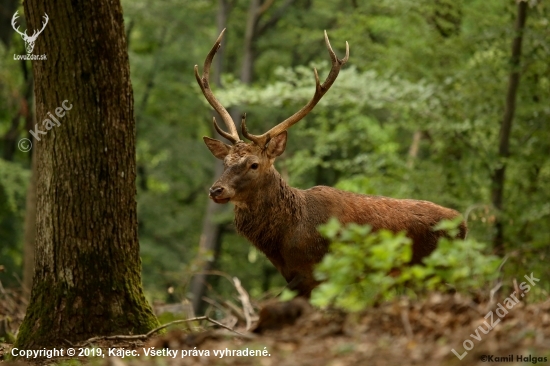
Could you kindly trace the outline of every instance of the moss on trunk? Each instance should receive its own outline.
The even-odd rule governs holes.
[[[37,153],[37,197],[35,274],[30,303],[16,342],[17,347],[27,349],[60,345],[66,340],[75,342],[99,335],[143,333],[159,325],[142,292],[139,246],[137,241],[135,131],[133,99],[121,6],[119,0],[90,2],[27,0],[24,4],[28,29],[39,29],[45,12],[51,20],[36,42],[34,54],[47,54],[47,61],[34,61],[37,128],[43,132],[33,143]],[[68,107],[58,119],[59,124],[47,126],[46,121],[63,106]]]

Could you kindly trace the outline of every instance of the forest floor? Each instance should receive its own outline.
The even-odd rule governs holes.
[[[240,324],[234,329],[242,334],[214,327],[193,334],[178,328],[145,341],[131,340],[95,341],[92,346],[103,348],[104,357],[79,360],[89,365],[135,366],[155,365],[164,366],[195,365],[316,365],[473,365],[504,364],[509,365],[548,364],[550,360],[550,300],[536,304],[526,304],[526,298],[513,305],[502,300],[478,304],[465,296],[433,293],[426,300],[397,299],[352,315],[337,311],[322,311],[313,309],[306,303],[299,301],[284,304],[272,302],[260,312],[261,334],[248,331]],[[58,363],[74,365],[75,361],[65,362],[66,358],[33,360],[35,365],[47,365]],[[108,356],[109,348],[114,355],[122,349],[127,351],[136,350],[138,357],[122,358]],[[172,350],[170,356],[145,357],[145,351],[160,351],[165,348]],[[11,344],[0,342],[0,363],[10,354]],[[257,351],[258,356],[246,356],[252,349]],[[31,360],[16,361],[20,364],[29,364]],[[463,357],[459,359],[452,350]]]

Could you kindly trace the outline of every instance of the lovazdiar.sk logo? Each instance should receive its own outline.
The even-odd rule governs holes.
[[[17,10],[12,19],[11,23],[14,30],[21,36],[25,43],[25,46],[27,53],[26,55],[18,55],[14,54],[14,60],[47,60],[46,54],[40,55],[36,55],[32,54],[36,40],[45,28],[49,20],[48,14],[43,15],[44,21],[42,27],[39,31],[35,30],[31,36],[28,35],[26,29],[23,33],[19,30],[19,26],[17,26],[16,21],[19,16]]]

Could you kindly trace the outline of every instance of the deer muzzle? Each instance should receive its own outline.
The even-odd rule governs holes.
[[[215,202],[219,204],[225,204],[229,202],[231,198],[227,197],[224,197],[226,191],[224,187],[218,186],[212,186],[209,190],[209,197]]]

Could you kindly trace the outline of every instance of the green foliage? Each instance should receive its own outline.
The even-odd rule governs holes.
[[[5,204],[4,208],[7,212],[14,213],[19,213],[26,194],[27,183],[30,176],[29,171],[21,167],[20,164],[10,162],[0,159],[0,190],[2,197],[0,201]]]
[[[381,301],[390,299],[400,294],[419,294],[429,290],[446,291],[449,287],[462,292],[473,292],[479,290],[498,275],[498,268],[500,261],[496,256],[483,254],[487,246],[472,239],[462,240],[444,238],[440,239],[437,249],[424,260],[425,266],[416,265],[408,266],[412,253],[411,240],[402,233],[394,233],[384,230],[372,232],[369,226],[361,226],[354,224],[343,226],[334,218],[320,228],[320,232],[331,241],[330,251],[316,268],[315,274],[317,279],[324,282],[312,292],[312,304],[323,308],[332,305],[350,311],[357,311]],[[441,222],[435,230],[445,230],[451,235],[456,234],[459,220]]]
[[[350,60],[331,89],[319,104],[303,121],[292,127],[286,156],[278,164],[288,171],[291,184],[305,188],[318,184],[329,185],[361,193],[430,200],[466,213],[471,236],[488,243],[493,239],[495,218],[498,214],[505,221],[504,236],[510,259],[504,269],[507,274],[515,273],[526,265],[535,266],[549,278],[550,267],[542,265],[550,256],[548,228],[550,192],[545,185],[549,178],[550,110],[544,102],[550,100],[550,64],[544,61],[550,57],[550,20],[549,7],[541,2],[531,3],[523,43],[521,79],[510,143],[511,154],[505,161],[497,157],[499,142],[499,126],[503,115],[510,64],[510,46],[514,33],[515,4],[496,1],[436,1],[388,0],[376,2],[359,2],[351,9],[344,3],[337,5],[322,1],[316,3],[307,11],[322,18],[332,11],[336,20],[328,30],[332,45],[338,55],[343,55],[342,44],[345,39],[350,42]],[[273,69],[271,76],[260,74],[255,85],[247,87],[228,79],[227,88],[220,95],[224,102],[251,111],[248,124],[255,130],[263,130],[293,113],[311,97],[314,83],[311,68],[317,65],[321,80],[327,75],[326,53],[323,49],[321,32],[313,28],[296,33],[306,33],[319,52],[304,57],[308,62]],[[503,211],[497,212],[491,204],[491,174],[502,163],[507,164]]]
[[[297,291],[290,290],[287,288],[285,288],[279,297],[279,299],[281,302],[285,302],[290,300],[296,297],[298,293]]]
[[[353,311],[357,311],[381,299],[389,299],[393,290],[400,284],[399,279],[386,275],[395,267],[400,267],[410,260],[412,254],[410,246],[411,242],[402,232],[396,235],[388,231],[383,230],[375,233],[371,233],[370,227],[350,224],[343,229],[335,218],[320,228],[321,233],[332,241],[330,252],[317,267],[315,274],[317,280],[325,281],[312,292],[312,303],[317,306],[325,307],[332,303],[338,307]]]
[[[10,48],[6,47],[4,43],[0,42],[0,176],[0,265],[4,265],[5,271],[0,273],[0,282],[7,287],[20,285],[23,259],[22,248],[25,202],[26,192],[30,176],[28,153],[22,153],[17,150],[10,162],[4,158],[10,154],[6,153],[8,137],[15,121],[24,123],[24,118],[20,118],[17,114],[22,105],[20,93],[24,86],[21,64],[13,60],[13,54],[25,52],[21,38],[14,32],[14,37],[17,41],[13,42]],[[30,60],[27,65],[30,69]]]
[[[313,67],[317,67],[322,80],[330,69],[322,31],[326,29],[336,54],[342,58],[348,40],[351,58],[328,93],[308,116],[290,129],[286,152],[275,164],[294,187],[308,188],[314,185],[329,185],[360,193],[429,200],[465,213],[471,236],[490,243],[496,214],[504,218],[504,233],[509,259],[503,270],[510,275],[528,266],[543,277],[550,278],[550,268],[546,265],[550,256],[550,190],[546,189],[550,178],[550,108],[550,16],[547,2],[530,2],[523,44],[521,78],[511,136],[510,155],[505,161],[497,158],[499,126],[503,114],[510,64],[510,54],[516,3],[497,0],[381,0],[376,2],[339,0],[296,1],[285,10],[279,22],[254,39],[253,82],[247,86],[239,83],[250,0],[238,0],[230,2],[223,60],[222,89],[212,84],[215,94],[227,107],[236,106],[248,114],[249,131],[260,134],[300,109],[314,93]],[[202,63],[217,34],[218,1],[137,1],[123,0],[137,127],[138,193],[139,236],[145,288],[154,299],[169,300],[166,289],[173,286],[182,298],[200,239],[208,188],[214,180],[214,159],[201,141],[203,136],[217,137],[211,126],[211,111],[194,80],[193,65]],[[0,175],[0,260],[12,273],[20,270],[25,185],[28,175],[28,155],[16,151],[14,162],[5,166]],[[253,252],[245,239],[233,233],[231,205],[227,205],[216,219],[222,224],[224,233],[217,268],[240,278],[244,286],[254,295],[285,282],[263,255]],[[4,139],[19,109],[23,87],[22,64],[9,58],[23,50],[22,40],[15,33],[9,48],[0,43],[0,152],[6,149]],[[503,210],[497,213],[491,206],[491,171],[505,162],[507,166]],[[284,2],[274,1],[259,23],[264,25]],[[214,280],[214,290],[224,295],[232,291]],[[549,280],[539,286],[550,292]],[[467,239],[460,248],[475,245]],[[25,133],[21,117],[20,138]],[[414,136],[420,136],[414,151]]]
[[[28,181],[30,176],[29,171],[21,167],[19,163],[8,162],[0,158],[0,264],[5,266],[5,272],[0,272],[0,282],[7,286],[16,285],[21,273],[23,258],[22,251],[23,226],[25,202]]]

